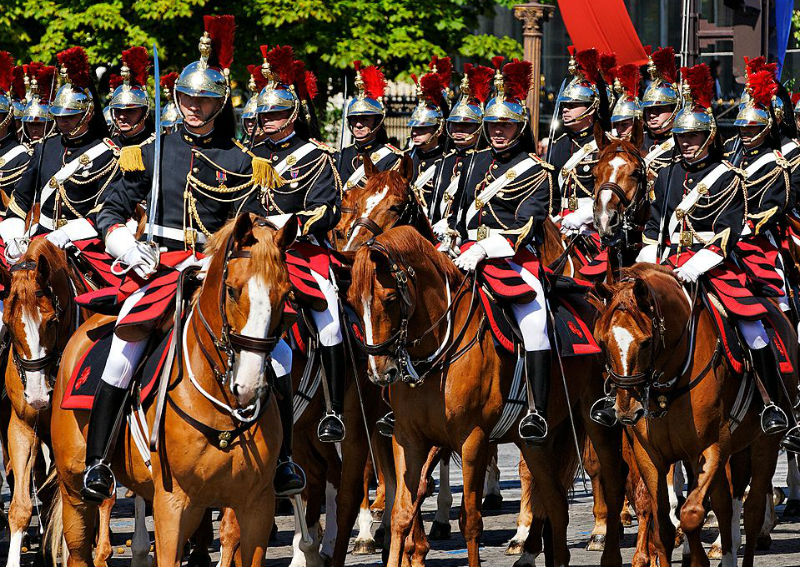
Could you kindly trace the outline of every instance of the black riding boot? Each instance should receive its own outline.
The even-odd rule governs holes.
[[[593,421],[605,427],[613,427],[617,422],[617,418],[615,408],[615,400],[613,396],[607,395],[602,398],[597,400],[592,406],[590,410],[590,416]]]
[[[305,475],[299,465],[295,464],[292,460],[293,420],[293,404],[292,381],[290,374],[275,379],[275,390],[278,396],[276,397],[282,426],[283,434],[274,481],[275,494],[279,497],[288,497],[301,492],[305,486]]]
[[[551,358],[552,354],[550,350],[525,352],[525,369],[528,391],[533,394],[533,400],[529,400],[529,411],[520,421],[518,429],[520,437],[527,442],[534,444],[542,444],[548,433],[546,417],[546,412],[549,395],[550,383]]]
[[[763,384],[770,399],[769,403],[765,405],[761,415],[761,425],[763,432],[769,435],[784,432],[788,427],[788,420],[786,414],[774,401],[780,400],[781,394],[780,382],[782,379],[773,350],[768,346],[761,349],[752,349],[751,353],[755,369]]]
[[[345,350],[343,342],[333,346],[319,346],[322,365],[324,370],[331,401],[331,412],[327,412],[320,422],[317,431],[318,437],[321,442],[341,442],[345,437],[345,428],[342,418],[342,414],[345,384]]]
[[[111,457],[113,445],[111,438],[115,426],[115,422],[120,413],[127,393],[127,389],[115,387],[101,380],[94,399],[89,421],[86,450],[86,469],[84,470],[82,496],[85,501],[99,503],[111,497],[115,488],[115,478],[109,464]]]

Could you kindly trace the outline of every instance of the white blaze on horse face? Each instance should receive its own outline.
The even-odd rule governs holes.
[[[612,330],[620,355],[620,360],[622,367],[621,374],[626,375],[628,374],[628,354],[634,339],[633,335],[625,328],[615,326]]]
[[[372,297],[369,296],[361,300],[364,312],[364,332],[367,345],[374,345],[373,337],[373,333],[371,315],[371,305]],[[376,363],[375,356],[371,355],[368,355],[368,359],[372,376],[374,379],[378,379],[379,376]]]
[[[599,193],[600,203],[602,208],[600,218],[600,227],[607,227],[609,216],[608,206],[610,201],[614,194],[610,189],[604,189]],[[608,163],[613,169],[607,182],[612,184],[616,183],[619,169],[622,166],[626,163],[622,157],[616,156]]]
[[[22,312],[22,320],[26,343],[30,353],[30,360],[39,359],[46,356],[46,350],[40,343],[40,328],[42,321],[41,313],[37,305],[32,309],[25,308]],[[24,395],[27,403],[37,410],[45,409],[49,404],[50,392],[47,380],[46,370],[41,371],[29,371],[25,372],[26,381]]]
[[[250,278],[247,285],[249,302],[249,311],[247,320],[239,334],[253,338],[266,339],[271,321],[270,287],[265,283],[260,274]],[[262,375],[266,354],[244,350],[237,355],[234,367],[234,384],[236,388],[237,401],[242,405],[251,403],[256,395],[257,389],[262,382]]]
[[[365,210],[362,217],[370,218],[371,213],[374,209],[386,195],[389,190],[389,186],[387,184],[381,192],[374,194],[367,198],[365,205]],[[354,219],[351,223],[350,228],[352,232],[351,236],[343,250],[345,251],[349,251],[350,247],[361,228],[361,226],[356,227],[353,229],[354,224],[359,219]]]

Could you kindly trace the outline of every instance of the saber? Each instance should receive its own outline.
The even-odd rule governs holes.
[[[550,122],[548,146],[546,154],[546,160],[549,164],[550,161],[554,140],[556,130],[560,121],[560,98],[566,85],[566,78],[564,78],[560,87],[554,108],[553,114]]]
[[[161,143],[161,108],[159,87],[160,83],[160,70],[158,52],[155,42],[153,48],[155,96],[155,114],[154,118],[155,124],[154,157],[152,184],[150,195],[150,202],[148,216],[147,239],[147,243],[153,243],[154,237],[155,220],[157,212],[157,207],[160,185]]]
[[[347,110],[347,75],[344,73],[343,82],[343,101],[342,113],[339,137],[339,151],[337,157],[337,162],[336,166],[337,172],[341,172],[342,160],[342,152],[345,146],[345,125]]]

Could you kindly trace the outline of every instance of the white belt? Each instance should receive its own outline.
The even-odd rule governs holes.
[[[479,241],[489,237],[490,235],[494,234],[498,234],[502,235],[503,231],[499,229],[491,228],[482,225],[479,229],[471,229],[467,230],[467,236],[468,240],[473,241]]]
[[[205,234],[195,229],[186,229],[186,230],[169,227],[154,224],[152,227],[153,236],[178,241],[182,243],[186,242],[186,231],[190,231],[193,232],[196,238],[196,242],[202,244],[206,242],[206,238]]]
[[[50,231],[55,230],[55,224],[53,219],[41,213],[38,222],[39,225]]]

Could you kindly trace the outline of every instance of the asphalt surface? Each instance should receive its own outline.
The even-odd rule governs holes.
[[[520,490],[517,468],[518,454],[513,446],[500,447],[499,456],[503,501],[501,511],[484,514],[484,530],[481,549],[481,556],[484,566],[511,566],[518,558],[505,555],[506,545],[515,533]],[[582,480],[577,478],[570,502],[569,544],[572,565],[599,565],[601,552],[587,552],[586,545],[593,526],[591,493],[585,490]],[[464,566],[467,561],[466,545],[458,531],[457,515],[461,500],[461,470],[453,464],[450,475],[454,499],[450,513],[452,536],[449,540],[431,542],[431,550],[427,558],[428,566]],[[772,544],[770,550],[757,552],[755,564],[759,566],[800,566],[800,519],[782,519],[772,532]],[[110,561],[111,566],[127,566],[130,562],[130,549],[126,544],[133,530],[133,499],[123,499],[124,492],[121,488],[112,520],[112,539],[114,555]],[[293,521],[291,516],[277,517],[278,534],[268,552],[267,564],[271,566],[288,566],[292,556],[291,548]],[[636,523],[634,519],[633,526],[626,528],[622,551],[623,562],[629,566],[635,545]],[[30,544],[22,559],[23,565],[37,565],[36,544],[37,525],[35,517],[30,530]],[[381,557],[379,552],[367,555],[348,555],[347,565],[360,566],[380,566]],[[786,489],[786,459],[781,457],[774,480],[774,486]],[[436,497],[425,500],[423,514],[427,533],[433,519]],[[8,535],[6,530],[0,540],[0,560],[5,564],[8,548]],[[703,532],[707,549],[716,536],[716,531],[709,529]],[[681,550],[674,552],[673,562],[681,564]],[[217,541],[211,558],[215,563],[219,557]],[[6,486],[3,495],[7,512],[9,499]],[[779,516],[783,511],[784,505],[777,506]],[[148,518],[148,526],[152,531],[152,520]],[[538,564],[543,565],[545,560],[539,557]],[[351,541],[350,552],[355,536],[354,531]],[[712,561],[712,565],[718,565],[718,561]]]

